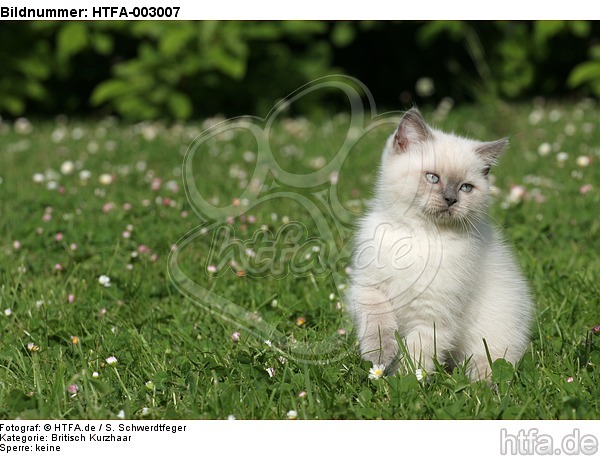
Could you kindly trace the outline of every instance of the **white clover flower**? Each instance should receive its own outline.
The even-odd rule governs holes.
[[[507,197],[507,202],[512,203],[519,203],[524,197],[527,192],[526,188],[520,185],[515,185],[510,189],[510,193]]]
[[[415,86],[415,90],[419,96],[423,97],[427,97],[433,95],[435,91],[435,87],[433,79],[426,77],[420,77],[416,82]]]
[[[32,132],[33,128],[33,127],[30,121],[26,118],[20,117],[15,120],[14,124],[14,128],[15,132],[22,135],[26,135]]]
[[[75,166],[73,162],[74,161],[68,160],[64,162],[63,162],[60,168],[62,174],[67,175],[69,175],[73,173]]]
[[[100,184],[105,185],[109,185],[113,182],[113,178],[111,174],[105,173],[101,175],[100,174],[99,180]]]
[[[33,181],[36,183],[40,183],[44,182],[45,178],[45,175],[41,173],[35,173],[33,176]]]
[[[270,340],[265,340],[265,344],[270,347],[272,347],[272,341]]]
[[[110,357],[106,358],[106,363],[110,365],[113,365],[117,363],[118,361],[116,357],[114,356],[108,356]]]
[[[120,410],[117,415],[117,418],[121,419],[125,419],[125,412],[124,410]]]
[[[91,172],[88,170],[84,170],[86,169],[79,171],[79,176],[80,180],[85,181],[89,180],[91,176]]]
[[[78,140],[82,138],[84,136],[85,132],[82,127],[77,127],[73,129],[71,133],[71,137],[76,140]]]
[[[529,114],[528,119],[530,124],[532,125],[536,125],[542,120],[544,116],[543,111],[536,109]]]
[[[265,369],[269,376],[271,378],[275,376],[275,369],[273,367],[269,367]]]
[[[552,148],[550,144],[546,142],[543,142],[538,148],[538,154],[541,156],[546,156],[551,153]]]
[[[570,123],[569,123],[565,125],[564,130],[565,134],[569,136],[573,136],[576,132],[576,127],[574,124]]]
[[[109,287],[111,286],[110,279],[111,278],[105,275],[101,275],[98,279],[99,284],[105,287]]]
[[[4,313],[6,316],[10,316],[12,314],[12,310],[10,308],[6,308],[8,309],[5,309]]]
[[[291,420],[295,420],[297,417],[297,411],[293,410],[289,410],[286,415],[287,419]]]
[[[579,156],[576,160],[576,164],[580,167],[586,167],[590,165],[591,164],[591,160],[589,156]]]
[[[424,373],[422,369],[421,370],[420,368],[415,370],[415,375],[418,381],[422,381],[424,377]]]
[[[373,380],[377,380],[381,378],[384,374],[385,369],[385,365],[379,364],[374,364],[372,368],[369,370],[369,374],[368,378]]]
[[[555,122],[561,119],[562,115],[562,114],[558,109],[554,109],[550,111],[548,117],[551,122]]]

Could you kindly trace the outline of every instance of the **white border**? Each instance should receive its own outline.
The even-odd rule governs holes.
[[[77,1],[51,0],[9,1],[0,5],[4,7],[51,8],[87,8],[90,12],[87,19],[92,20],[92,7],[112,7],[132,9],[138,7],[160,6],[165,7],[181,7],[177,20],[279,20],[288,19],[311,20],[431,20],[435,19],[490,20],[494,19],[513,20],[551,19],[557,20],[594,19],[600,18],[600,8],[595,7],[593,2],[580,0],[562,1],[529,2],[521,0],[507,0],[500,2],[483,2],[479,0],[413,0],[409,1],[371,0],[367,2],[349,2],[318,0],[305,0],[301,2],[294,2],[279,0],[225,0],[217,1],[159,0],[142,1],[128,0],[119,2],[102,0],[83,0]],[[120,20],[124,18],[116,16],[108,19]]]
[[[50,426],[51,431],[36,433],[50,438],[56,426],[71,426],[72,430],[62,431],[58,434],[82,435],[89,436],[89,431],[76,430],[73,426],[103,426],[103,431],[96,434],[111,435],[106,430],[107,424],[112,426],[112,435],[131,436],[130,442],[91,442],[88,436],[87,442],[53,443],[48,442],[44,444],[60,445],[60,456],[104,456],[108,454],[115,456],[181,454],[263,455],[280,454],[287,456],[325,454],[373,456],[382,454],[445,455],[477,456],[508,454],[531,455],[544,453],[536,451],[535,436],[550,438],[553,443],[552,454],[598,454],[599,426],[595,421],[300,421],[181,421],[1,421],[5,425]],[[175,433],[167,432],[118,432],[118,425],[158,425],[185,426],[185,431]],[[588,452],[581,448],[574,452],[564,451],[563,442],[572,447],[576,436],[581,443],[587,437]],[[595,440],[595,451],[589,451],[589,442]],[[510,442],[501,442],[504,434]],[[528,441],[535,444],[526,443],[525,436],[532,436]],[[35,435],[34,431],[18,435]],[[0,442],[15,446],[16,442]],[[30,448],[29,454],[39,454]]]

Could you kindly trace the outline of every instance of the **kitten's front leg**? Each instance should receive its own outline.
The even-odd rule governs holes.
[[[409,332],[405,338],[406,354],[411,357],[412,366],[408,366],[408,363],[404,363],[406,367],[421,368],[430,373],[434,368],[434,359],[437,355],[437,349],[439,346],[439,334],[436,334],[433,323],[431,327],[423,325],[415,328]]]
[[[382,364],[387,367],[391,366],[398,353],[398,344],[395,337],[397,326],[394,310],[386,295],[376,288],[366,287],[355,287],[353,291],[353,309],[357,326],[357,334],[360,345],[360,350],[363,358],[375,364]]]

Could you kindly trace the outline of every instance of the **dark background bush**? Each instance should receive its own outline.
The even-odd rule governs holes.
[[[156,119],[183,119],[220,113],[229,116],[243,114],[265,115],[275,102],[309,81],[326,75],[345,74],[358,78],[370,89],[379,105],[391,109],[401,109],[416,103],[422,105],[450,97],[457,102],[474,101],[521,100],[532,96],[567,97],[600,94],[600,23],[587,21],[473,22],[449,21],[415,22],[326,22],[322,21],[214,22],[103,22],[5,22],[0,27],[0,111],[3,116],[92,115],[115,114],[131,120]],[[338,108],[333,100],[324,101],[313,97],[296,108],[306,112]]]

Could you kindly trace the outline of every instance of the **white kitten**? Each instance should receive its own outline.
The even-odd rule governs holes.
[[[373,205],[361,222],[356,237],[349,295],[349,311],[355,322],[362,355],[367,360],[387,366],[388,371],[395,370],[403,354],[409,353],[414,366],[432,370],[434,356],[441,363],[456,365],[468,360],[468,372],[472,378],[486,378],[490,373],[488,350],[492,360],[504,358],[513,364],[520,359],[528,345],[533,306],[527,285],[511,252],[487,221],[486,212],[489,191],[488,172],[507,144],[507,139],[484,143],[437,131],[425,124],[417,109],[411,109],[403,117],[397,130],[388,140],[384,150]],[[406,343],[406,350],[400,350],[396,334]]]

